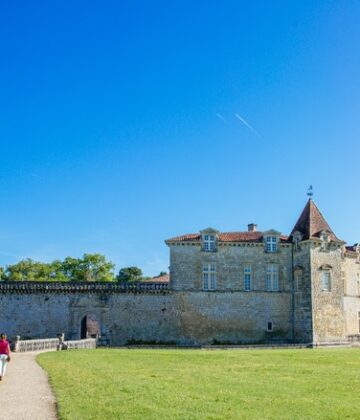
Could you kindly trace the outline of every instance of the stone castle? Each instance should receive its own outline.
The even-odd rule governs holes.
[[[0,282],[0,329],[13,336],[17,335],[34,338],[53,337],[64,331],[67,339],[83,338],[94,333],[104,345],[121,345],[135,343],[167,343],[188,345],[221,344],[299,343],[315,346],[360,341],[360,245],[348,246],[336,236],[313,201],[310,198],[289,236],[285,236],[273,229],[260,232],[255,224],[250,224],[246,232],[222,232],[209,228],[196,233],[170,238],[166,242],[170,249],[170,281],[132,284],[81,283],[20,283]]]

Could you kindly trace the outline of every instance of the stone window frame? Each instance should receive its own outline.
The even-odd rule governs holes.
[[[218,243],[219,233],[218,231],[212,228],[208,228],[201,231],[200,230],[201,238],[201,247],[203,252],[217,252],[217,247]]]
[[[267,292],[279,292],[280,290],[280,281],[279,277],[280,273],[280,269],[279,264],[275,263],[268,263],[266,266],[265,288]]]
[[[274,330],[274,323],[272,321],[268,321],[267,323],[267,327],[266,331],[269,332],[273,332]]]
[[[272,254],[280,252],[280,237],[281,233],[275,230],[271,229],[271,230],[264,232],[263,235],[264,251],[267,253]]]
[[[216,272],[216,263],[212,262],[206,262],[208,263],[203,263],[202,268],[202,277],[203,283],[202,281],[204,291],[211,291],[216,290],[216,283],[217,279]]]
[[[322,279],[321,283],[322,287],[322,292],[331,292],[331,272],[328,270],[324,270],[322,273]]]
[[[252,265],[250,264],[245,264],[243,268],[243,287],[244,291],[249,292],[252,290]]]
[[[278,250],[278,240],[276,236],[266,236],[266,241],[265,239],[266,245],[266,252],[271,253],[277,252]]]
[[[294,267],[294,287],[295,291],[300,291],[302,288],[302,284],[304,268],[303,267],[298,265]]]
[[[214,252],[216,249],[216,236],[211,234],[207,234],[203,235],[203,250],[206,252]]]

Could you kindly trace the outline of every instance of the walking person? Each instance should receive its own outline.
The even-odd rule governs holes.
[[[7,338],[6,334],[2,333],[0,335],[0,381],[2,380],[4,376],[5,376],[7,363],[11,361],[10,352],[10,348],[8,340],[7,342]]]

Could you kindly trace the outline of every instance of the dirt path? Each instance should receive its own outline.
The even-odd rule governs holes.
[[[9,420],[57,420],[55,398],[49,385],[47,375],[40,366],[36,363],[35,358],[39,352],[30,352],[28,353],[12,353],[12,360],[7,366],[7,372],[5,377],[0,383],[0,406],[1,408],[0,417]]]

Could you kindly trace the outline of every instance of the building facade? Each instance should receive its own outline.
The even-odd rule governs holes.
[[[165,277],[151,283],[128,284],[122,283],[66,283],[0,282],[0,330],[13,337],[17,335],[29,338],[49,338],[65,332],[65,339],[76,339],[93,335],[100,338],[101,344],[118,345],[139,343],[180,344],[186,345],[227,344],[298,343],[312,345],[343,344],[360,340],[360,245],[348,246],[336,236],[313,201],[310,198],[289,236],[285,236],[276,230],[258,231],[256,225],[250,224],[247,231],[223,233],[211,228],[196,233],[179,236],[165,241],[170,249],[170,282]]]
[[[310,198],[289,236],[285,236],[275,230],[259,232],[255,224],[249,224],[247,232],[234,232],[222,233],[210,227],[195,234],[189,234],[172,238],[166,241],[170,249],[170,287],[175,291],[185,291],[204,294],[204,299],[223,299],[223,304],[211,309],[211,313],[220,312],[227,329],[223,336],[218,336],[218,341],[247,342],[275,341],[320,344],[347,342],[360,334],[360,245],[349,246],[337,237],[313,201]]]

